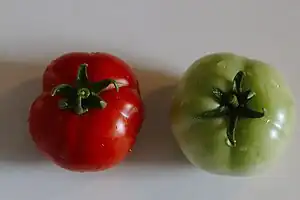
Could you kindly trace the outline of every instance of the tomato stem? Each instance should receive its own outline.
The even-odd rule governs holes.
[[[98,95],[111,84],[113,84],[117,92],[119,91],[119,87],[116,81],[111,79],[105,79],[98,82],[89,82],[87,72],[87,64],[81,64],[78,70],[75,87],[71,85],[67,84],[61,84],[53,88],[52,92],[52,96],[59,96],[63,97],[58,104],[59,108],[63,110],[70,110],[74,112],[79,115],[84,114],[88,112],[90,108],[96,108],[105,109],[107,103]]]
[[[223,92],[220,88],[213,88],[212,90],[213,98],[220,104],[217,108],[204,112],[196,117],[204,118],[204,119],[225,117],[228,121],[227,132],[226,130],[227,136],[227,144],[231,147],[235,147],[236,145],[235,135],[235,131],[239,118],[260,118],[264,117],[265,111],[264,107],[261,112],[255,111],[248,108],[247,104],[256,94],[250,90],[242,91],[242,82],[245,76],[244,72],[240,71],[234,76],[233,83],[231,90],[227,92]]]

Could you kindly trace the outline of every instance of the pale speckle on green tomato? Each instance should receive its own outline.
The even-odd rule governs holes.
[[[295,105],[294,98],[290,89],[278,71],[273,67],[260,61],[229,53],[215,53],[201,58],[193,63],[187,70],[182,77],[174,94],[170,115],[173,133],[181,149],[189,161],[196,166],[213,173],[233,175],[241,175],[252,174],[256,172],[269,167],[283,152],[285,146],[293,134],[295,119]],[[248,105],[251,109],[259,111],[265,107],[265,116],[258,119],[239,119],[237,123],[235,134],[236,140],[236,147],[231,147],[226,144],[226,135],[227,121],[224,119],[195,119],[194,116],[205,111],[216,108],[218,105],[211,96],[212,88],[217,87],[224,91],[230,90],[233,77],[241,70],[245,73],[245,77],[243,81],[243,90],[251,89],[256,94],[250,101]]]

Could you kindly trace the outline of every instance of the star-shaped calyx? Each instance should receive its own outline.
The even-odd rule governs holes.
[[[74,112],[79,115],[81,115],[88,112],[89,109],[94,108],[101,108],[101,109],[105,108],[107,104],[99,95],[100,92],[106,88],[112,83],[115,87],[116,91],[120,90],[116,81],[112,79],[105,79],[98,82],[91,82],[88,80],[87,69],[88,64],[81,64],[78,70],[76,80],[74,86],[67,84],[61,84],[52,89],[52,97],[57,95],[63,97],[59,102],[59,108],[65,110],[70,110]]]
[[[212,88],[212,94],[215,100],[218,102],[219,106],[216,108],[202,113],[198,117],[206,119],[209,118],[220,118],[224,117],[228,120],[227,131],[227,143],[232,147],[236,146],[235,133],[236,126],[239,118],[262,118],[265,113],[265,109],[262,109],[262,112],[255,111],[249,108],[247,104],[256,94],[250,90],[242,91],[242,82],[245,75],[243,71],[239,71],[235,76],[233,80],[233,85],[231,90],[227,92],[222,91],[218,88]]]

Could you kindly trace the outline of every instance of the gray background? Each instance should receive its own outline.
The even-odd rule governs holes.
[[[257,177],[245,178],[234,178],[212,175],[192,167],[181,154],[170,132],[167,116],[171,96],[177,77],[196,59],[210,52],[229,51],[263,60],[276,66],[282,73],[294,92],[297,102],[299,102],[299,70],[300,2],[295,0],[152,0],[27,0],[2,0],[0,8],[0,70],[0,199],[19,200],[23,199],[40,200],[92,200],[96,199],[161,200],[171,199],[176,200],[212,200],[216,199],[231,200],[266,200],[299,199],[299,187],[299,135],[296,127],[294,139],[281,161],[267,172]],[[132,155],[117,167],[105,172],[84,174],[73,173],[62,170],[43,158],[35,149],[26,131],[27,127],[26,122],[30,103],[40,92],[41,74],[46,64],[62,53],[69,51],[106,51],[121,57],[133,66],[141,82],[141,87],[147,110],[147,117]]]

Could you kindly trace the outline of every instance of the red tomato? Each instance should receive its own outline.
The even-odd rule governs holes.
[[[72,52],[61,56],[48,65],[43,76],[43,92],[31,105],[29,116],[29,128],[32,138],[39,149],[58,165],[66,169],[74,171],[93,171],[104,170],[114,166],[121,162],[132,149],[144,119],[144,109],[142,100],[140,94],[138,81],[129,65],[120,59],[107,53],[76,53]]]

